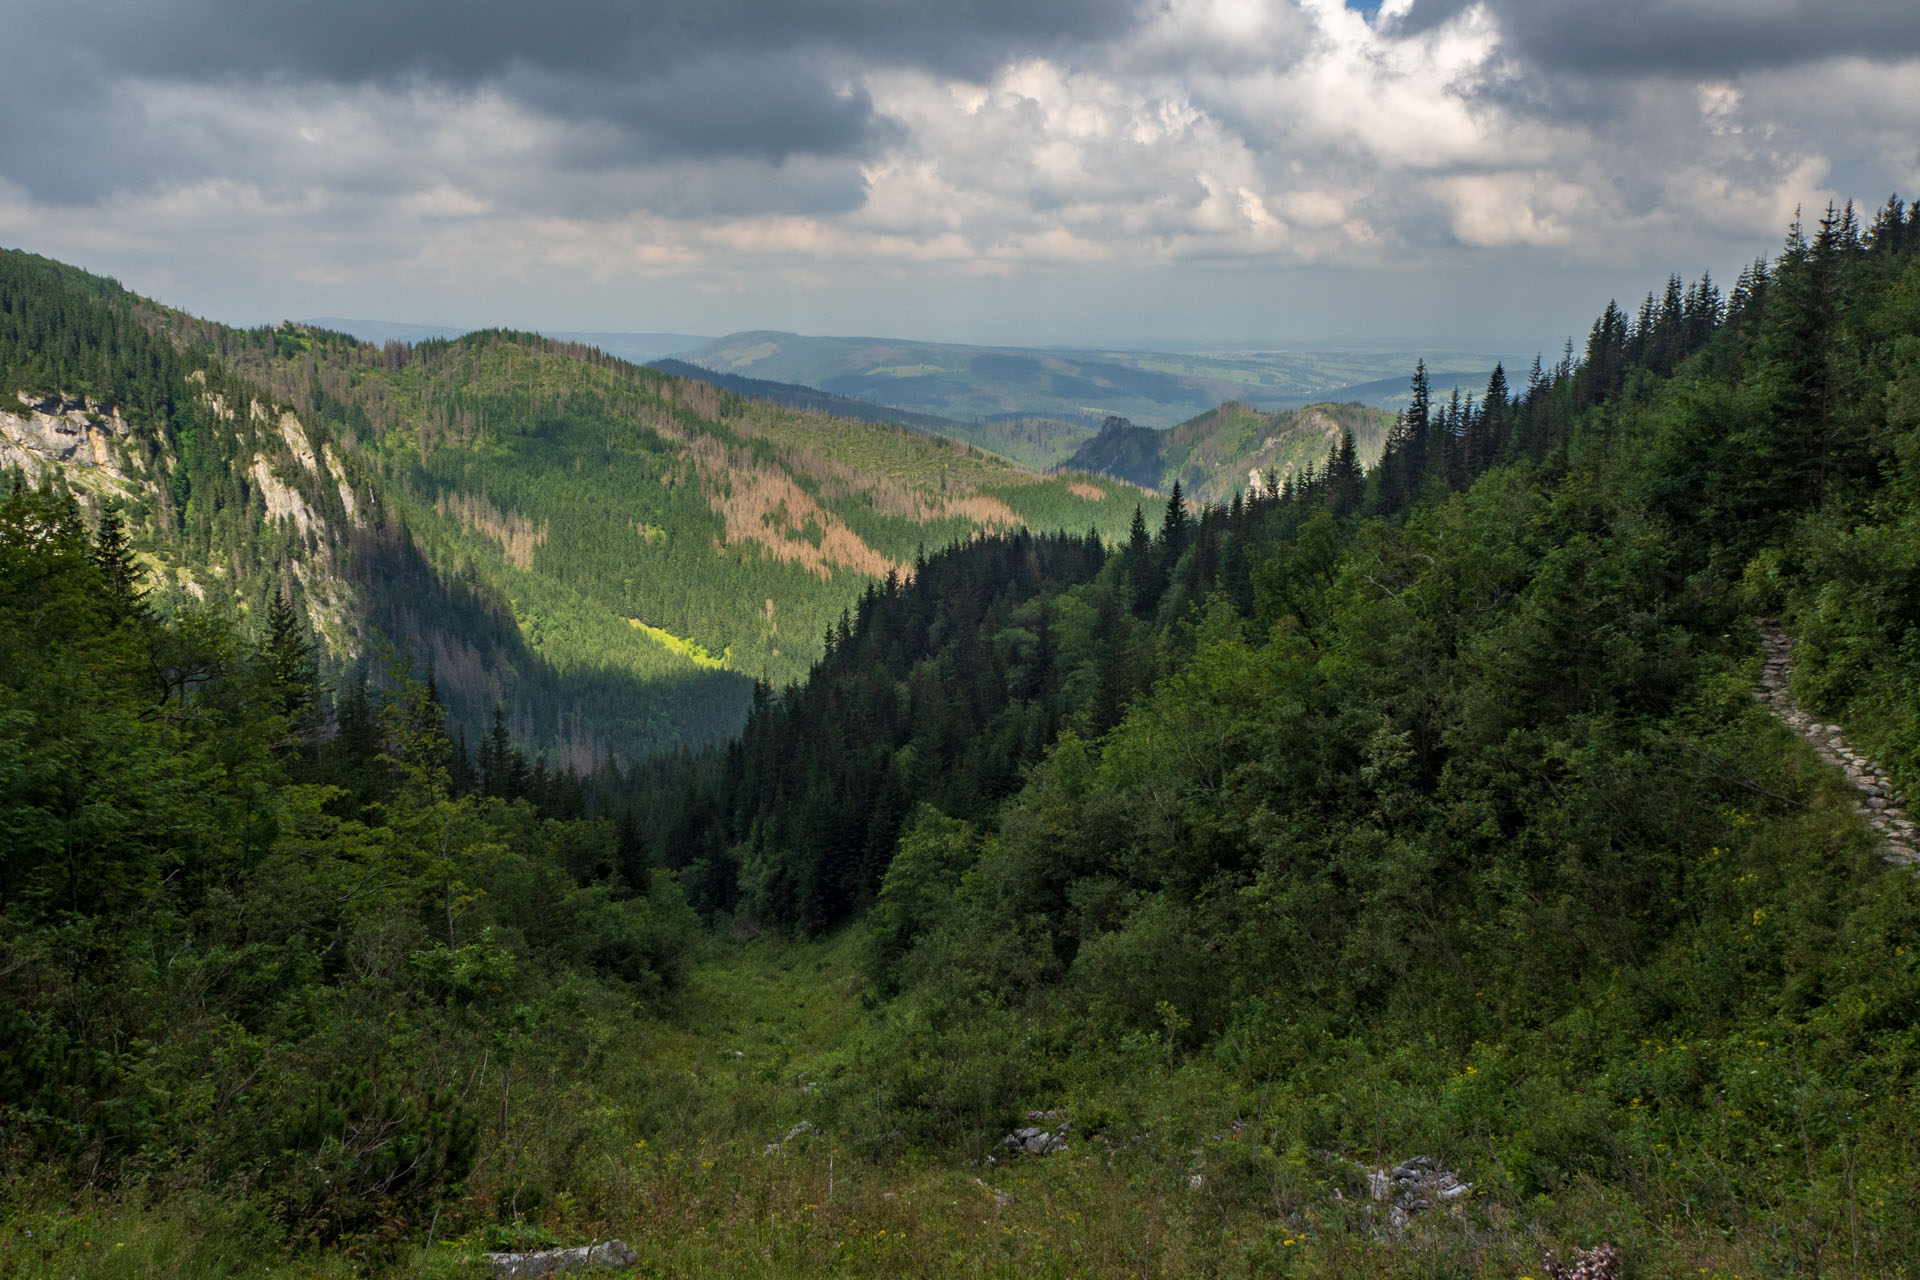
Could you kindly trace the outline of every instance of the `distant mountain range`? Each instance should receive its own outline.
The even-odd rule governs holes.
[[[1269,412],[1321,403],[1360,403],[1390,409],[1406,405],[1413,361],[1424,356],[1435,393],[1480,391],[1499,357],[1488,353],[1235,351],[1196,353],[968,345],[876,337],[824,337],[756,329],[714,338],[682,333],[573,331],[546,333],[555,340],[580,342],[634,363],[676,362],[671,372],[712,382],[742,394],[861,420],[890,422],[963,440],[1029,466],[1059,464],[1111,415],[1151,428],[1169,428],[1231,401]],[[322,316],[306,322],[375,343],[452,338],[473,330],[460,327]],[[1015,428],[983,429],[1017,419]]]
[[[1230,400],[1268,411],[1350,400],[1387,407],[1404,398],[1416,353],[1229,352],[1211,355],[972,346],[877,338],[811,337],[773,331],[754,331],[730,335],[677,355],[682,361],[720,373],[815,388],[828,394],[958,421],[988,422],[1009,418],[1050,418],[1095,428],[1111,415],[1148,427],[1172,427]],[[1436,390],[1483,387],[1497,357],[1483,353],[1424,353]]]
[[[959,440],[1023,466],[1043,470],[1061,465],[1094,433],[1082,423],[1045,418],[1019,418],[978,422],[967,422],[836,395],[808,386],[720,373],[673,357],[652,362],[650,367],[675,376],[706,382],[741,396],[837,417],[898,425],[923,434],[944,436]]]
[[[704,346],[716,341],[709,336],[654,332],[564,331],[543,334],[556,341],[583,343],[624,360],[642,364]],[[346,334],[365,342],[380,344],[390,341],[413,343],[435,339],[452,339],[478,330],[474,328],[337,317],[316,317],[303,322],[309,325]]]

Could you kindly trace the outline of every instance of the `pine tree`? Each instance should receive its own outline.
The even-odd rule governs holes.
[[[1165,585],[1165,579],[1140,507],[1136,505],[1129,532],[1125,555],[1131,607],[1136,614],[1146,616],[1156,608]]]
[[[1417,360],[1411,384],[1410,404],[1404,415],[1405,449],[1406,464],[1404,478],[1406,492],[1409,498],[1419,492],[1429,467],[1431,416],[1431,392],[1429,378],[1423,358]]]
[[[147,617],[146,600],[149,591],[142,583],[143,572],[134,557],[123,519],[117,510],[109,508],[101,512],[89,558],[103,578],[115,610],[122,618],[143,619]]]
[[[260,659],[279,714],[285,718],[289,736],[297,738],[310,734],[317,724],[320,684],[314,646],[306,627],[282,588],[277,588],[268,608],[266,634],[259,650]]]
[[[1180,482],[1176,479],[1172,485],[1166,506],[1159,540],[1165,569],[1169,571],[1182,555],[1191,536],[1192,522],[1185,503]]]
[[[1358,461],[1355,440],[1352,431],[1343,429],[1339,440],[1330,453],[1325,473],[1330,507],[1336,518],[1342,518],[1357,510],[1364,490],[1364,480],[1361,467]]]

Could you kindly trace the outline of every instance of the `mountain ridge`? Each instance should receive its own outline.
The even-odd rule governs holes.
[[[10,395],[69,391],[36,345],[47,324],[123,330],[140,353],[127,374],[90,389],[98,405],[134,397],[108,450],[128,461],[127,481],[99,496],[126,508],[137,544],[160,568],[159,606],[180,611],[222,598],[257,617],[278,582],[313,621],[335,674],[378,665],[379,645],[388,641],[434,672],[458,727],[477,738],[500,702],[516,735],[584,770],[599,761],[714,740],[739,722],[756,679],[786,682],[805,670],[823,635],[864,586],[909,571],[918,547],[1028,522],[1120,532],[1131,506],[1112,483],[1045,477],[904,429],[789,411],[635,366],[586,344],[497,330],[376,347],[338,332],[293,324],[243,331],[196,319],[59,264],[9,252],[5,304],[26,318],[0,368]]]
[[[981,346],[880,338],[808,336],[773,330],[751,330],[729,335],[678,357],[714,371],[815,387],[828,393],[960,420],[1045,416],[1096,428],[1107,416],[1122,416],[1146,426],[1168,428],[1230,400],[1268,409],[1296,407],[1326,399],[1340,388],[1397,376],[1413,363],[1413,354],[1362,353],[1230,352],[1212,355]],[[1430,373],[1473,371],[1472,378],[1483,383],[1491,358],[1441,355],[1429,358]]]

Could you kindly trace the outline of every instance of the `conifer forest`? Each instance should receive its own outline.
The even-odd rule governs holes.
[[[377,345],[313,325],[225,327],[41,256],[0,251],[0,1277],[483,1276],[492,1254],[622,1241],[643,1276],[1563,1276],[1773,1276],[1896,1276],[1920,1273],[1920,872],[1904,800],[1920,787],[1920,214],[1896,198],[1868,213],[1832,205],[1730,281],[1673,276],[1635,304],[1606,303],[1581,344],[1442,397],[1416,363],[1405,409],[1222,410],[1044,473],[939,435],[762,400],[517,330]]]

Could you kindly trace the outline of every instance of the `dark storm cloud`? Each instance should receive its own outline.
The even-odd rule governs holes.
[[[892,125],[876,115],[870,97],[863,89],[835,87],[801,56],[754,52],[729,56],[705,56],[633,78],[593,79],[531,66],[515,66],[498,83],[503,92],[540,112],[566,120],[596,120],[614,127],[615,137],[572,158],[575,163],[602,164],[650,160],[665,156],[746,156],[777,162],[795,154],[819,156],[856,155],[892,135]]]
[[[110,77],[97,74],[90,59],[80,55],[57,64],[48,59],[28,59],[9,71],[9,99],[0,113],[0,176],[26,189],[34,198],[56,204],[81,204],[118,189],[143,187],[168,174],[201,176],[225,163],[216,155],[218,141],[155,127],[139,99]]]
[[[597,77],[643,73],[727,51],[776,51],[806,46],[838,48],[867,60],[925,65],[952,72],[984,72],[1010,49],[1049,41],[1090,42],[1117,35],[1132,25],[1135,0],[679,0],[331,0],[321,5],[305,0],[187,0],[161,5],[148,0],[67,0],[26,19],[59,47],[89,46],[130,71],[167,78],[274,75],[356,84],[415,71],[454,85],[479,84],[519,64]]]
[[[983,75],[1016,49],[1083,46],[1126,31],[1140,0],[719,0],[334,0],[320,5],[307,0],[67,0],[35,5],[10,20],[13,47],[69,50],[64,59],[33,58],[9,73],[12,91],[0,121],[0,173],[43,200],[72,203],[156,180],[217,172],[235,159],[212,139],[185,137],[150,120],[139,98],[120,87],[128,78],[173,85],[337,87],[424,85],[458,91],[492,88],[549,117],[594,128],[582,159],[618,164],[679,156],[743,156],[779,164],[793,156],[864,157],[899,134],[840,73],[851,66],[918,65],[949,73]]]
[[[1486,0],[1503,34],[1505,49],[1538,70],[1610,76],[1647,74],[1722,75],[1803,64],[1828,57],[1850,55],[1885,61],[1920,55],[1920,3],[1910,0],[1624,0]],[[1418,0],[1399,28],[1409,33],[1432,29],[1471,6],[1474,0]]]

